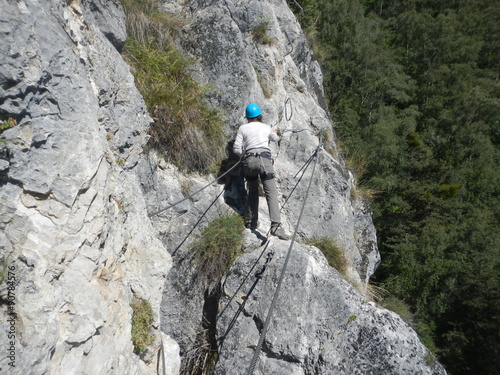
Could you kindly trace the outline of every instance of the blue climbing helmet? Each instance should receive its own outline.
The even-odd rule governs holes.
[[[257,104],[253,103],[250,103],[246,108],[246,118],[249,119],[255,118],[262,114],[262,112],[260,108]]]

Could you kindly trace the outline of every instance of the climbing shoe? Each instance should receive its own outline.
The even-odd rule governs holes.
[[[271,235],[275,236],[283,240],[285,240],[289,239],[289,237],[285,232],[283,228],[282,228],[280,224],[276,225],[271,226],[271,232],[270,230]]]

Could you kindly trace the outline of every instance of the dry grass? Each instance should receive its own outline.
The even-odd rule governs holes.
[[[270,21],[266,19],[264,19],[252,30],[252,34],[255,40],[260,43],[263,44],[272,44],[273,40],[272,39],[267,33],[269,26]]]
[[[182,25],[182,21],[171,17],[158,10],[158,0],[121,0],[126,12],[129,37],[123,51],[124,56],[131,66],[136,80],[136,84],[144,99],[154,122],[150,130],[149,146],[163,154],[166,160],[174,164],[184,171],[207,172],[211,166],[222,159],[225,136],[220,115],[205,103],[202,87],[194,80],[189,71],[192,61],[183,56],[173,45],[173,38]]]
[[[243,218],[236,214],[222,216],[211,222],[202,232],[201,238],[192,245],[196,252],[196,259],[198,267],[198,276],[209,285],[217,283],[227,272],[234,261],[241,253],[242,247],[244,224]]]
[[[345,256],[344,252],[336,242],[331,238],[325,237],[323,238],[315,238],[309,239],[306,243],[309,245],[314,246],[321,250],[327,259],[330,266],[334,268],[342,275],[346,278],[348,266],[348,262]]]
[[[180,372],[181,375],[202,375],[209,374],[218,357],[217,349],[214,348],[215,344],[211,342],[210,329],[204,328],[200,328],[197,334],[191,350],[187,351],[184,355]]]

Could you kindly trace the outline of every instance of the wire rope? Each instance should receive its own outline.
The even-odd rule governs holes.
[[[291,191],[288,195],[286,199],[282,205],[281,210],[282,210],[287,203],[290,198],[305,174],[306,171],[309,165],[312,161],[317,152],[317,149],[313,154],[295,175],[294,177],[295,179],[302,169],[302,174],[295,185],[294,186]]]
[[[297,222],[285,260],[277,286],[264,324],[262,328],[258,343],[256,347],[246,375],[253,375],[262,347],[270,322],[281,288],[284,277],[291,253],[299,227],[303,214],[306,203],[312,183],[313,178],[317,163],[317,152],[313,155],[316,157],[308,186]],[[319,147],[321,146],[321,141]]]
[[[212,202],[209,206],[200,217],[193,227],[185,237],[182,242],[178,245],[171,255],[174,256],[175,254],[178,250],[184,243],[192,233],[194,230],[199,224],[204,217],[219,198],[223,193],[224,191],[223,189]]]
[[[213,184],[226,175],[234,169],[241,163],[242,159],[240,157],[240,160],[234,165],[224,173],[204,186],[188,196],[170,205],[165,208],[161,209],[150,214],[147,216],[151,217],[155,216],[185,201],[202,191]]]

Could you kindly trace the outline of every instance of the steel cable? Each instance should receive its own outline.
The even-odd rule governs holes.
[[[262,347],[270,322],[281,288],[285,273],[290,257],[301,220],[312,183],[313,178],[317,163],[317,152],[313,155],[316,157],[311,175],[311,178],[305,195],[304,200],[291,241],[278,283],[264,324],[256,347],[246,375],[253,375]],[[321,141],[318,148],[321,146]]]

